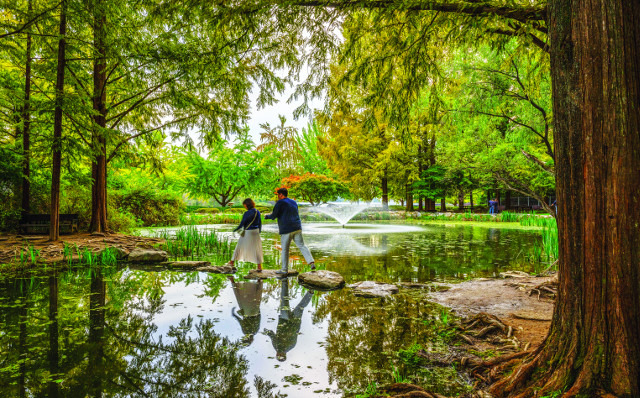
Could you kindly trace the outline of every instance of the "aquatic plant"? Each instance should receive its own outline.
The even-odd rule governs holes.
[[[116,250],[112,248],[108,247],[106,247],[100,254],[100,263],[105,266],[115,266],[117,263],[117,259]]]
[[[186,226],[175,231],[175,235],[172,235],[166,230],[159,232],[157,236],[166,239],[166,249],[169,254],[175,258],[182,257],[188,257],[193,258],[209,254],[217,254],[227,256],[231,254],[233,246],[228,239],[220,236],[215,230],[209,229],[199,229],[194,226]]]

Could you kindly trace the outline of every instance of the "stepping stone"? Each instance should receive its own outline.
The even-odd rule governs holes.
[[[354,289],[352,290],[355,296],[368,298],[385,297],[389,296],[389,295],[398,293],[399,290],[397,286],[393,284],[387,284],[379,282],[371,281],[363,281],[352,284],[347,287]]]
[[[318,271],[314,271],[303,273],[298,276],[298,281],[306,287],[316,290],[335,290],[343,287],[345,283],[344,278],[339,273],[325,270],[320,270]]]
[[[195,270],[196,268],[209,266],[211,262],[205,261],[171,261],[166,263],[167,267],[174,269],[191,270]]]
[[[451,287],[446,285],[434,283],[425,284],[425,283],[404,282],[397,283],[397,287],[408,289],[422,289],[427,290],[430,292],[440,292],[449,290]]]
[[[528,278],[533,276],[523,271],[507,271],[499,274],[500,277],[505,278]]]
[[[165,251],[154,249],[144,249],[136,248],[129,253],[128,257],[128,261],[135,263],[149,263],[166,262],[168,258],[167,252]]]
[[[261,273],[254,269],[249,271],[249,273],[244,277],[247,279],[260,279],[277,278],[281,278],[286,276],[281,275],[276,274],[277,269],[264,269]],[[299,271],[289,270],[287,276],[285,277],[289,277],[298,275]]]
[[[205,265],[207,266],[203,266],[196,268],[197,271],[202,272],[206,272],[220,274],[233,274],[237,271],[236,267],[227,265],[223,266],[217,266]]]

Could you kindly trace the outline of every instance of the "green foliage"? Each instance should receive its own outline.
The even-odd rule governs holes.
[[[303,128],[301,133],[296,136],[297,147],[300,155],[298,164],[302,172],[320,175],[327,175],[331,172],[325,159],[320,154],[318,147],[318,139],[322,136],[322,132],[319,128],[317,121],[314,120],[313,122],[308,124],[307,128]]]
[[[196,213],[215,214],[220,213],[221,210],[218,208],[200,208],[195,211]]]
[[[176,259],[181,258],[189,258],[194,259],[212,253],[227,257],[231,255],[233,248],[228,239],[222,238],[217,234],[215,230],[200,230],[192,225],[178,229],[173,235],[166,231],[157,232],[157,236],[165,239],[167,252]]]
[[[313,206],[335,200],[340,197],[344,197],[348,195],[349,191],[345,184],[330,177],[308,173],[300,176],[294,175],[282,179],[282,185],[289,189],[289,195],[297,200],[303,200],[308,202]]]
[[[245,133],[238,136],[233,147],[229,147],[227,141],[218,141],[212,148],[207,159],[194,152],[188,152],[187,159],[190,175],[185,180],[184,189],[195,197],[212,198],[224,208],[241,194],[249,196],[256,195],[267,195],[278,183],[278,171],[275,167],[276,154],[273,147],[268,146],[259,151],[255,150],[251,141]]]
[[[148,226],[177,225],[179,222],[179,215],[183,211],[185,206],[181,199],[173,193],[166,191],[158,191],[154,189],[145,189],[142,187],[136,187],[130,190],[117,191],[113,193],[115,205],[120,211],[128,212],[141,222],[143,226]]]

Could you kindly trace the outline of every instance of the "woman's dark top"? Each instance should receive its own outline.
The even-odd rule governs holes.
[[[260,213],[257,209],[253,208],[246,211],[243,215],[243,217],[239,225],[234,230],[234,232],[239,230],[244,227],[249,230],[255,229],[259,229],[261,233],[261,229],[262,225],[261,221],[261,217]],[[254,219],[255,215],[255,221]],[[252,222],[253,219],[253,223]]]

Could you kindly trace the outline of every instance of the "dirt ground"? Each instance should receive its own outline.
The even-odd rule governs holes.
[[[38,263],[54,263],[63,261],[63,249],[65,244],[72,246],[75,249],[76,244],[80,250],[88,249],[93,252],[97,252],[107,247],[117,247],[121,248],[128,253],[136,247],[145,248],[149,248],[164,243],[164,239],[151,238],[118,234],[101,234],[77,233],[69,235],[61,235],[59,241],[55,242],[50,242],[47,235],[0,235],[0,264],[18,265],[20,261],[20,252],[25,253],[25,256],[29,256],[28,252],[30,247],[39,251],[38,258]]]
[[[430,295],[433,300],[438,303],[453,309],[456,313],[462,316],[469,316],[484,312],[497,316],[506,324],[512,326],[518,339],[523,342],[529,342],[533,348],[541,343],[547,335],[553,313],[554,299],[544,290],[535,288],[541,285],[548,285],[556,280],[556,276],[544,277],[525,276],[520,275],[501,279],[488,279],[484,278],[472,280],[457,284],[447,284],[451,289],[440,292],[435,292]]]

